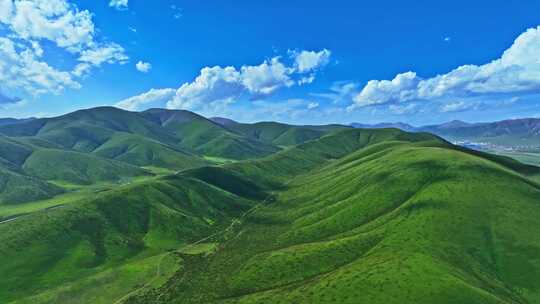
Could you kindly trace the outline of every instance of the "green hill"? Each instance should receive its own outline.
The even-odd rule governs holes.
[[[23,165],[24,171],[28,174],[45,180],[56,181],[62,181],[80,184],[89,184],[98,182],[111,181],[116,182],[126,178],[129,179],[138,176],[149,175],[143,169],[120,162],[101,158],[83,153],[58,150],[48,149],[39,149],[30,155]]]
[[[91,152],[94,154],[106,158],[113,159],[138,166],[153,166],[174,169],[185,169],[204,165],[206,162],[194,155],[186,152],[180,149],[169,146],[157,141],[152,140],[142,136],[126,133],[116,133],[112,138]]]
[[[120,187],[116,189],[98,193],[91,197],[79,199],[64,207],[33,214],[5,224],[0,224],[0,255],[3,261],[0,266],[0,273],[10,275],[0,276],[0,301],[4,303],[16,300],[43,303],[68,302],[72,303],[105,303],[128,292],[151,274],[146,267],[155,267],[158,260],[149,261],[152,257],[159,256],[186,243],[210,234],[228,223],[232,217],[238,216],[250,206],[252,202],[204,181],[189,177],[174,175],[166,178],[159,178]],[[102,297],[96,302],[94,297]]]
[[[13,171],[0,167],[0,206],[4,204],[15,204],[38,200],[52,197],[63,192],[63,189],[50,183],[31,176],[29,176],[21,172]]]
[[[300,144],[310,140],[316,139],[332,131],[347,129],[349,127],[338,125],[314,126],[297,126],[273,122],[259,122],[261,123],[249,124],[243,124],[239,123],[229,124],[225,125],[229,129],[253,139],[279,146],[290,146]]]
[[[37,204],[36,211],[17,213],[0,227],[0,299],[1,303],[226,303],[416,303],[524,304],[540,302],[540,195],[540,168],[523,164],[509,158],[456,147],[431,133],[408,133],[395,129],[354,129],[331,126],[316,127],[273,124],[246,125],[233,123],[223,126],[190,112],[155,109],[140,113],[101,109],[94,113],[85,112],[63,125],[83,129],[85,121],[97,120],[88,131],[92,136],[74,136],[64,142],[51,135],[68,130],[35,120],[19,131],[0,129],[8,137],[0,137],[0,178],[17,179],[14,192],[26,182],[36,199],[57,194],[63,190],[45,180],[91,183],[128,179],[132,182],[77,192]],[[212,166],[196,155],[250,159]],[[174,174],[134,178],[148,173],[138,166],[162,166]],[[130,122],[120,121],[125,117],[137,116]],[[111,111],[119,121],[111,121]]]
[[[231,131],[216,123],[203,117],[188,111],[156,109],[151,109],[141,113],[146,118],[159,123],[166,129],[175,134],[180,141],[181,146],[202,155],[232,159],[244,159],[260,157],[268,155],[277,152],[278,148],[267,143],[251,139]]]
[[[540,204],[540,186],[522,174],[537,174],[539,169],[520,165],[504,158],[485,159],[483,155],[456,148],[432,137],[417,138],[400,132],[391,136],[384,131],[373,136],[372,130],[340,134],[361,140],[349,140],[351,149],[358,145],[359,149],[333,161],[332,151],[314,144],[305,145],[303,151],[319,151],[319,157],[328,159],[325,164],[301,175],[290,174],[283,190],[278,192],[273,202],[258,209],[245,219],[240,227],[223,239],[219,250],[211,256],[184,256],[189,262],[183,270],[171,278],[165,286],[130,299],[129,303],[480,303],[537,303],[540,299],[539,287],[540,267],[536,253],[540,248]],[[362,140],[362,135],[373,140]],[[331,137],[323,139],[330,144]],[[320,154],[326,150],[331,154]]]

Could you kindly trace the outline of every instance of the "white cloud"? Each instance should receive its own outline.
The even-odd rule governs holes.
[[[357,93],[359,85],[357,83],[345,81],[339,81],[332,84],[330,88],[330,93],[313,93],[310,95],[317,97],[328,99],[334,104],[345,102],[350,102],[353,97]]]
[[[149,91],[144,93],[118,102],[115,106],[131,111],[140,110],[142,106],[154,103],[159,103],[164,104],[172,98],[175,94],[177,90],[170,88],[164,89],[152,89]]]
[[[263,96],[271,94],[281,87],[290,87],[294,84],[289,75],[295,72],[290,68],[286,67],[283,63],[280,62],[279,57],[275,57],[269,61],[265,61],[261,64],[257,66],[242,66],[240,72],[241,82],[250,93],[257,95]]]
[[[540,36],[540,27],[529,29],[518,37],[510,48],[505,51],[500,58],[483,65],[463,65],[448,73],[425,79],[417,76],[414,72],[399,74],[392,80],[372,80],[355,96],[352,108],[374,105],[418,101],[439,101],[458,98],[463,99],[474,97],[492,97],[512,93],[527,94],[540,92]]]
[[[311,102],[307,105],[307,109],[314,109],[319,107],[319,103],[315,102]]]
[[[74,79],[70,73],[57,70],[46,63],[39,60],[39,56],[36,55],[33,49],[22,46],[18,46],[15,42],[7,38],[0,37],[0,82],[4,89],[29,92],[34,95],[37,95],[49,92],[56,93],[60,93],[66,88],[80,88],[80,84]]]
[[[115,43],[109,43],[97,48],[89,49],[82,51],[80,56],[78,60],[81,62],[90,64],[93,66],[99,66],[104,63],[110,63],[108,64],[118,63],[125,64],[129,58],[125,55],[125,51],[123,47]]]
[[[112,0],[109,2],[109,6],[114,8],[118,10],[124,10],[128,9],[128,0]]]
[[[170,6],[171,10],[173,11],[173,15],[174,19],[179,19],[183,17],[183,12],[182,8],[179,7],[173,4],[173,5]]]
[[[407,101],[416,98],[416,91],[418,87],[419,80],[415,72],[408,72],[399,74],[392,80],[373,80],[369,81],[359,94],[354,97],[355,105],[358,106],[365,106],[390,103],[394,102]]]
[[[308,81],[302,81],[305,77],[295,63],[292,67],[288,66],[282,62],[280,57],[276,57],[265,61],[259,65],[251,66],[243,66],[238,69],[234,67],[226,67],[224,68],[219,66],[203,68],[198,76],[193,82],[183,84],[177,91],[175,96],[171,101],[167,103],[167,108],[199,109],[216,103],[223,104],[228,104],[233,102],[242,97],[246,97],[252,100],[265,98],[280,89],[312,82],[315,78],[314,74],[309,76],[313,78]],[[301,53],[322,53],[330,52],[325,50],[320,52],[308,52],[304,51]],[[314,70],[314,66],[309,70]]]
[[[206,67],[201,70],[200,75],[196,78],[194,82],[188,83],[184,83],[177,91],[173,99],[167,103],[167,108],[193,109],[214,101],[231,100],[240,96],[246,89],[242,82],[242,78],[240,72],[233,67],[228,67],[224,68],[216,66],[211,68]]]
[[[151,70],[152,66],[151,64],[147,62],[139,61],[138,63],[137,61],[136,68],[137,70],[144,73],[148,73]]]
[[[124,49],[113,43],[100,43],[96,38],[96,31],[92,18],[92,14],[86,10],[79,10],[77,6],[65,0],[0,0],[0,25],[4,25],[7,32],[2,42],[3,51],[0,60],[0,65],[3,69],[3,78],[9,77],[8,81],[2,83],[4,89],[13,89],[33,95],[38,95],[46,93],[59,93],[66,88],[78,88],[81,86],[74,77],[79,77],[88,72],[92,67],[99,66],[103,63],[121,63],[127,60]],[[68,53],[78,57],[79,64],[75,65],[71,71],[62,71],[48,64],[44,59],[44,51],[41,46],[43,41],[49,41]],[[15,54],[9,54],[13,49]]]
[[[304,50],[300,52],[294,51],[290,52],[295,61],[295,66],[296,70],[300,73],[306,73],[311,72],[328,64],[330,59],[331,53],[328,49],[324,49],[318,52],[312,51],[308,51]]]
[[[0,16],[0,22],[6,24],[19,37],[23,39],[44,39],[52,41],[62,48],[67,48],[73,51],[78,50],[93,43],[95,28],[91,18],[91,14],[88,10],[79,11],[75,6],[70,4],[65,0],[36,0],[32,1],[24,0],[19,1],[7,0],[0,0],[0,9],[3,13]]]
[[[451,112],[458,112],[467,110],[477,105],[473,104],[462,101],[455,101],[457,102],[453,102],[445,104],[440,108],[440,112],[446,113]]]
[[[412,114],[417,112],[418,110],[418,104],[414,103],[410,103],[402,106],[393,104],[389,106],[389,110],[395,114],[401,115],[404,114]]]

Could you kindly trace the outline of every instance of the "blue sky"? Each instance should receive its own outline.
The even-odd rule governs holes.
[[[293,123],[331,123],[401,121],[419,125],[458,119],[469,121],[483,121],[540,116],[540,17],[540,2],[528,0],[484,1],[319,1],[252,1],[34,0],[0,0],[0,117],[52,116],[83,108],[112,104],[130,110],[143,110],[150,107],[163,107],[192,110],[207,116],[224,116],[243,121],[275,120]]]

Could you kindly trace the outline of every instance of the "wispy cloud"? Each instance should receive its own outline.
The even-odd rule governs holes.
[[[128,8],[128,0],[112,0],[109,2],[109,6],[114,8],[118,10],[127,10]]]
[[[140,110],[144,107],[148,107],[154,105],[160,107],[168,101],[173,97],[176,91],[175,89],[151,89],[149,91],[139,95],[128,98],[117,103],[115,106],[131,111]]]

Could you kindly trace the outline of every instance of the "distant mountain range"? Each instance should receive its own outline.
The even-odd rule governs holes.
[[[196,121],[202,128],[202,133],[194,138],[183,140],[184,144],[182,148],[194,149],[208,156],[214,156],[219,155],[228,158],[239,159],[243,158],[240,154],[253,156],[253,150],[261,150],[256,155],[263,155],[275,152],[276,147],[296,144],[308,140],[317,138],[330,130],[351,127],[355,128],[376,129],[394,128],[409,132],[427,132],[435,134],[454,142],[473,142],[510,147],[525,151],[536,150],[540,147],[540,118],[523,118],[481,123],[472,123],[456,120],[440,124],[417,126],[401,122],[386,122],[374,124],[369,124],[354,122],[347,126],[338,124],[323,126],[297,126],[273,122],[262,122],[250,124],[242,123],[228,118],[220,117],[205,118],[189,111],[177,110],[151,109],[136,115],[147,120],[157,122],[166,128],[173,129]],[[71,118],[72,113],[56,118],[39,119],[35,118],[16,119],[12,118],[0,118],[0,127],[11,129],[14,124],[20,124],[20,129],[32,124],[38,125],[44,121],[51,121]],[[213,139],[219,141],[204,145],[200,140],[209,136],[214,132],[224,135]],[[92,111],[104,111],[105,107],[92,109]],[[73,113],[83,113],[91,110],[81,110]],[[229,151],[222,154],[221,149]],[[0,134],[7,133],[0,130]],[[215,148],[219,151],[210,151]],[[240,152],[246,149],[251,151]],[[257,143],[252,141],[262,141]]]
[[[397,128],[405,131],[414,132],[427,132],[435,134],[452,141],[471,141],[518,148],[524,150],[535,149],[540,146],[540,119],[532,118],[526,118],[484,123],[469,123],[457,120],[452,121],[442,124],[417,127],[404,123],[384,123],[371,125],[367,124],[354,123],[350,126],[357,128]]]

